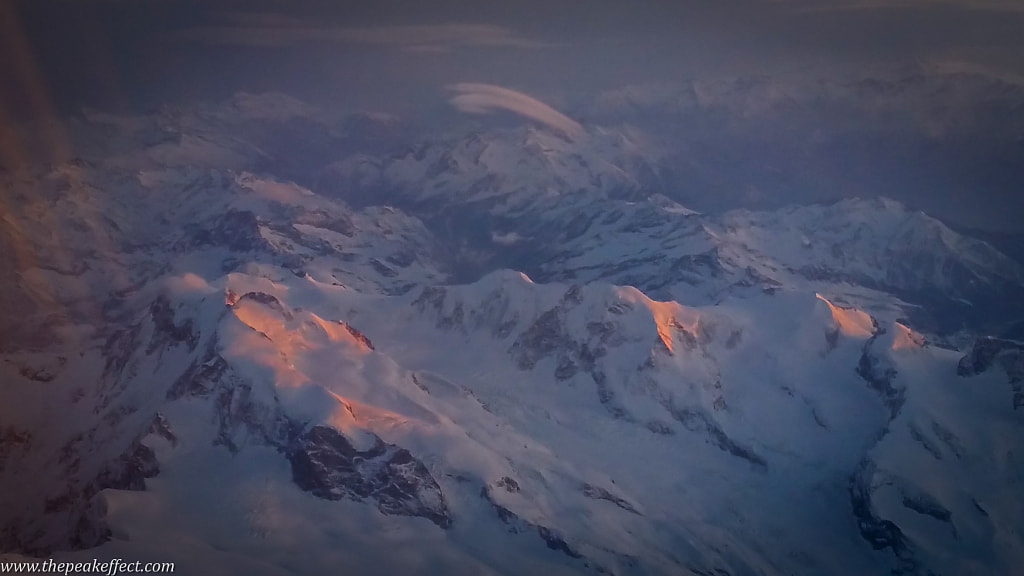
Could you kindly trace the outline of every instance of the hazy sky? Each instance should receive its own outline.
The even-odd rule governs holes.
[[[280,91],[338,111],[372,110],[437,119],[458,109],[475,113],[490,111],[501,91],[479,85],[506,87],[531,95],[554,107],[540,112],[544,121],[572,133],[576,120],[558,114],[604,90],[630,84],[731,76],[783,76],[809,78],[831,74],[856,74],[879,67],[944,62],[1024,78],[1024,0],[440,0],[370,0],[363,2],[319,0],[0,0],[0,120],[76,111],[83,105],[109,110],[147,109],[157,103],[225,98],[239,91]],[[1024,230],[1024,156],[1024,133],[1007,147],[1005,136],[991,156],[985,142],[968,144],[974,158],[959,163],[956,149],[934,157],[935,171],[924,162],[905,171],[891,156],[869,184],[893,182],[890,193],[964,225]],[[862,166],[873,169],[870,144]],[[516,105],[540,110],[521,98]]]
[[[63,106],[129,104],[229,94],[234,91],[275,89],[348,107],[402,108],[436,104],[444,99],[443,87],[457,82],[485,82],[523,88],[554,100],[572,93],[644,81],[700,76],[852,69],[866,64],[955,59],[1024,73],[1024,2],[1017,0],[725,0],[587,0],[451,1],[376,0],[363,2],[312,0],[1,0],[0,71],[5,78],[6,100],[13,100],[24,75],[26,46],[53,99]]]

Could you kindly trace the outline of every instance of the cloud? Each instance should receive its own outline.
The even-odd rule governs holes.
[[[513,231],[505,234],[500,234],[496,232],[492,232],[491,237],[492,242],[504,246],[511,246],[527,239],[516,232]]]
[[[476,83],[460,83],[447,87],[457,94],[448,101],[458,110],[472,114],[488,114],[496,110],[508,110],[537,121],[560,131],[570,138],[580,137],[584,131],[580,124],[546,104],[526,94],[496,85]]]
[[[893,9],[906,9],[936,7],[948,7],[974,11],[1007,12],[1024,13],[1024,3],[1019,0],[834,0],[830,2],[822,2],[818,0],[796,2],[794,5],[799,12],[830,12],[853,11],[869,11]]]
[[[452,50],[477,47],[534,49],[549,47],[554,45],[521,36],[502,26],[477,23],[455,23],[420,25],[390,25],[359,27],[324,26],[282,15],[265,13],[237,13],[226,15],[223,25],[193,27],[173,35],[178,41],[192,41],[216,44],[275,47],[304,43],[329,43],[389,47],[414,52],[429,53],[448,52]]]

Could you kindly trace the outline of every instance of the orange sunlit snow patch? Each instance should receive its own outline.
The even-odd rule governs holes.
[[[622,287],[617,289],[617,293],[622,299],[632,303],[643,305],[650,311],[655,322],[659,338],[670,352],[674,351],[673,329],[683,329],[695,335],[697,333],[700,322],[700,316],[698,312],[692,309],[684,307],[673,301],[663,302],[652,300],[638,289],[631,287]]]
[[[871,316],[865,312],[854,308],[840,308],[819,294],[815,296],[827,305],[831,311],[832,317],[842,334],[854,338],[870,338],[875,332],[875,326]]]
[[[892,345],[892,350],[918,349],[924,346],[926,340],[922,335],[915,332],[908,327],[898,322],[894,323],[894,337]]]

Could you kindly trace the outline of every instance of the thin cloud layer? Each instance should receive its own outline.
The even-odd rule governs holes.
[[[585,132],[580,124],[539,100],[521,92],[490,84],[472,83],[460,83],[447,87],[456,94],[449,101],[454,107],[463,112],[473,114],[488,114],[498,110],[507,110],[539,122],[562,132],[567,136],[576,139]]]
[[[447,52],[455,49],[475,47],[542,49],[550,44],[520,36],[505,27],[488,24],[466,23],[356,27],[317,26],[291,18],[269,14],[242,14],[230,17],[226,25],[197,27],[186,30],[176,35],[177,40],[221,44],[251,46],[284,46],[303,43],[329,43],[391,47],[416,52]]]
[[[802,2],[797,4],[799,11],[808,12],[855,11],[864,11],[894,9],[906,9],[936,7],[944,6],[967,10],[1024,13],[1024,3],[1019,0],[836,0],[829,2],[822,2],[815,0],[808,2]]]

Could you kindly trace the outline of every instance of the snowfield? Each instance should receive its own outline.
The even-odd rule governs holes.
[[[505,129],[423,143],[408,153],[337,158],[324,166],[319,190],[260,171],[259,129],[240,141],[226,136],[247,123],[327,122],[296,101],[246,95],[230,106],[120,121],[96,115],[86,122],[119,127],[118,153],[1,177],[22,203],[4,216],[18,233],[4,238],[4,334],[0,352],[0,552],[74,562],[97,558],[173,562],[181,573],[260,574],[714,574],[718,575],[1009,574],[1024,564],[1024,343],[983,336],[995,318],[1012,319],[1024,290],[1021,266],[992,247],[889,200],[853,200],[772,211],[700,215],[650,188],[655,157],[630,133],[595,127],[574,142],[540,130]],[[944,321],[954,316],[964,348],[949,346]]]

